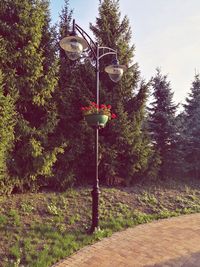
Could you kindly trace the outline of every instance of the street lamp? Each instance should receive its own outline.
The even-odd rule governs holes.
[[[78,59],[81,55],[83,51],[84,50],[88,47],[87,43],[84,39],[77,36],[75,32],[72,32],[71,36],[66,37],[61,40],[60,42],[60,46],[65,50],[66,54],[70,60],[74,60]]]
[[[92,53],[95,60],[96,82],[96,102],[99,107],[99,63],[100,59],[107,55],[115,55],[116,58],[112,61],[111,65],[110,65],[105,68],[105,72],[107,72],[110,78],[114,82],[118,82],[121,78],[126,67],[123,65],[119,65],[117,58],[117,53],[113,48],[99,46],[98,43],[94,42],[90,36],[78,25],[75,22],[73,19],[73,26],[72,33],[68,36],[64,38],[60,41],[60,45],[62,49],[64,49],[69,59],[74,60],[78,59],[81,55],[84,50],[89,49]],[[99,140],[99,128],[98,124],[95,128],[95,164],[96,174],[93,186],[92,195],[92,224],[90,230],[90,234],[99,229],[99,196],[100,192],[99,188],[98,165],[99,148],[98,144]],[[76,30],[77,30],[82,37],[80,37],[76,34]]]

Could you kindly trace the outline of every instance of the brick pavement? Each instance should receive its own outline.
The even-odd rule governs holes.
[[[114,234],[110,237],[103,240],[93,245],[85,247],[70,257],[54,265],[53,267],[142,267],[165,267],[169,266],[174,267],[200,267],[200,214],[192,214],[158,221],[147,224],[137,226]]]

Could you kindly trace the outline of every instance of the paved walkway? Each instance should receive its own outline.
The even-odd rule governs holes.
[[[113,234],[110,238],[106,238],[95,244],[84,248],[70,257],[53,266],[57,267],[137,267],[141,266],[148,267],[165,267],[169,266],[180,267],[200,267],[200,214],[192,214],[154,222],[127,229],[127,230]]]

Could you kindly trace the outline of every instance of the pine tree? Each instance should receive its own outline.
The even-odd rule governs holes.
[[[100,78],[101,82],[100,95],[100,103],[110,103],[118,117],[116,121],[109,124],[106,128],[102,130],[100,142],[102,153],[101,172],[101,176],[119,176],[124,178],[126,183],[132,182],[146,167],[149,153],[149,149],[142,130],[145,112],[145,108],[147,93],[147,85],[143,82],[138,86],[140,78],[137,64],[133,64],[134,50],[134,46],[130,46],[131,32],[128,18],[125,16],[121,21],[121,15],[119,9],[119,1],[111,0],[103,0],[99,6],[99,17],[97,17],[95,25],[89,25],[100,46],[106,46],[117,50],[117,54],[119,62],[127,66],[131,65],[124,74],[122,80],[118,83],[113,83],[104,71],[105,66],[110,65],[113,57],[109,56],[102,59],[100,63]]]
[[[184,111],[182,115],[183,119],[182,130],[183,137],[182,148],[185,160],[184,162],[184,166],[182,166],[186,172],[186,175],[196,178],[200,179],[200,168],[199,164],[200,158],[200,75],[196,74],[193,81],[190,94],[186,99],[186,103],[184,106]]]
[[[15,129],[15,139],[12,157],[13,161],[10,167],[10,173],[15,179],[16,187],[25,187],[32,188],[45,184],[45,178],[52,176],[52,168],[56,160],[57,154],[62,153],[64,148],[60,145],[56,147],[50,142],[54,129],[58,122],[56,104],[52,97],[57,85],[57,75],[58,67],[55,49],[55,34],[49,23],[48,1],[42,0],[37,1],[19,0],[14,1],[6,0],[0,5],[0,30],[2,34],[2,44],[6,51],[2,60],[2,68],[5,75],[4,84],[5,82],[5,92],[13,95],[13,84],[18,95],[15,101],[15,107],[17,114],[17,121]]]
[[[157,164],[158,172],[158,176],[162,179],[172,176],[174,174],[175,162],[175,149],[177,141],[177,133],[175,119],[176,106],[173,102],[173,94],[171,91],[170,84],[167,80],[167,76],[162,75],[158,68],[155,76],[152,80],[153,94],[154,99],[151,105],[149,117],[149,130],[151,137],[155,153],[153,157]],[[156,167],[154,164],[154,168]],[[173,172],[170,171],[173,170]]]

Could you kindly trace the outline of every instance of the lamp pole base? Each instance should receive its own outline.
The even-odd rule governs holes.
[[[99,199],[100,191],[98,187],[94,187],[91,193],[92,195],[92,223],[91,227],[89,231],[89,233],[93,233],[100,230],[99,223]]]

